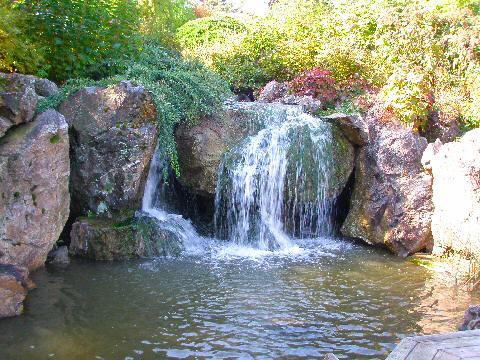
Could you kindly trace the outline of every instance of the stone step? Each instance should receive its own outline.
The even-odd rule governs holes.
[[[480,359],[480,330],[472,330],[470,331],[464,331],[435,335],[410,337],[403,339],[397,347],[389,356],[386,360],[427,360],[432,359],[439,360],[470,359],[468,360]]]

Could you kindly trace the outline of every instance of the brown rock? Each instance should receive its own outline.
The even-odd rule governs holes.
[[[274,80],[266,84],[261,90],[258,99],[259,102],[265,102],[269,103],[279,99],[287,95],[289,91],[289,86],[285,83],[281,83]]]
[[[258,131],[262,112],[268,111],[268,105],[255,103],[237,103],[211,117],[207,117],[201,120],[198,125],[192,126],[181,124],[175,132],[181,175],[179,179],[180,183],[192,193],[211,197],[215,195],[218,168],[223,154],[242,140],[247,136]]]
[[[27,288],[29,283],[27,270],[23,268],[19,268],[12,265],[8,265],[0,264],[0,318],[20,315],[23,311],[23,302],[28,292]]]
[[[386,246],[393,252],[401,256],[406,256],[424,249],[431,250],[433,244],[431,230],[431,215],[433,211],[431,183],[431,177],[422,170],[421,157],[427,145],[427,140],[415,134],[400,124],[379,124],[374,117],[370,116],[366,122],[369,126],[370,142],[360,150],[356,164],[355,183],[352,197],[350,210],[341,230],[342,234],[349,237],[359,238],[371,244],[381,244]]]
[[[32,121],[34,117],[37,104],[40,97],[48,96],[58,91],[57,86],[51,81],[44,79],[40,79],[30,75],[14,74],[6,74],[0,73],[0,137],[4,135],[8,129],[15,125]]]
[[[92,87],[83,89],[71,96],[61,105],[59,110],[65,117],[71,128],[72,137],[71,148],[72,174],[71,173],[72,211],[74,216],[85,215],[90,211],[99,214],[109,214],[116,211],[138,208],[143,194],[144,186],[157,140],[156,111],[150,94],[142,87],[133,85],[128,82],[123,82],[115,86],[107,88]]]
[[[480,129],[468,131],[459,141],[443,144],[431,161],[431,165],[433,177],[433,203],[435,208],[432,219],[432,229],[434,240],[434,252],[439,255],[450,249],[468,255],[480,256]]]
[[[68,128],[63,116],[52,109],[37,116],[33,122],[17,126],[0,140],[0,262],[22,266],[32,270],[43,265],[49,252],[59,237],[68,217],[70,200],[68,182],[70,172]]]
[[[356,145],[363,146],[367,144],[369,140],[369,131],[367,123],[359,116],[355,115],[339,114],[332,114],[332,115],[324,117],[324,119],[333,123],[337,125],[342,131],[352,144]]]

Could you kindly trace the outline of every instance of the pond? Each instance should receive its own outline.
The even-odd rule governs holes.
[[[33,278],[38,286],[27,298],[25,315],[0,321],[0,359],[78,359],[237,358],[241,359],[320,358],[329,351],[344,359],[384,359],[400,339],[406,336],[456,330],[467,305],[480,299],[480,295],[445,286],[439,275],[382,251],[339,239],[320,238],[315,240],[295,241],[290,248],[275,252],[257,250],[212,240],[178,258],[109,263],[75,261],[66,268],[48,267],[33,274]]]

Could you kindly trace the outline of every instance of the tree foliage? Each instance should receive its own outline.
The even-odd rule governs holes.
[[[55,80],[62,80],[72,77],[83,76],[100,77],[110,75],[115,72],[118,62],[134,54],[139,46],[139,39],[137,33],[139,19],[136,2],[132,0],[23,0],[18,7],[26,16],[25,31],[36,45],[44,54],[44,62],[38,70],[39,74]]]
[[[288,81],[305,72],[315,68],[329,71],[339,85],[361,84],[365,87],[382,89],[379,99],[383,99],[386,107],[398,118],[422,128],[431,112],[439,112],[443,121],[461,120],[467,127],[478,123],[480,115],[475,113],[476,90],[472,85],[476,83],[480,67],[480,21],[478,2],[473,0],[360,0],[356,1],[338,0],[278,0],[265,18],[241,18],[245,27],[245,31],[224,33],[224,37],[198,45],[192,49],[190,45],[185,45],[185,55],[196,57],[224,77],[234,90],[257,90],[271,80]]]

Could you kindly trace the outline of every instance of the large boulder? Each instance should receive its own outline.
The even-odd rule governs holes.
[[[336,113],[322,118],[327,121],[331,122],[340,128],[344,134],[353,145],[362,146],[366,145],[369,140],[369,131],[368,126],[361,116],[357,115],[351,115],[339,113]]]
[[[387,246],[392,252],[401,256],[406,256],[425,249],[430,251],[433,246],[431,227],[431,216],[433,211],[432,196],[432,177],[423,170],[421,162],[422,155],[427,146],[427,140],[414,133],[400,124],[381,124],[371,113],[366,119],[368,124],[370,141],[360,149],[356,162],[355,181],[350,210],[341,230],[342,234],[349,237],[359,238],[370,244],[379,244]]]
[[[138,208],[142,197],[149,166],[157,141],[156,110],[150,94],[141,86],[134,86],[128,82],[122,82],[115,86],[106,88],[91,87],[83,89],[71,96],[58,109],[65,117],[71,129],[71,151],[72,171],[71,176],[72,210],[73,216],[86,215],[89,211],[98,214],[104,214]]]
[[[11,265],[0,264],[0,318],[15,316],[20,315],[23,311],[23,301],[24,301],[28,291],[32,284],[28,277],[28,270]]]
[[[81,218],[73,224],[71,232],[70,255],[97,260],[123,260],[141,257],[164,256],[178,256],[183,249],[183,244],[178,234],[170,224],[145,215],[132,216],[127,214],[117,215],[115,219],[97,218]]]
[[[268,105],[252,103],[239,103],[230,105],[213,116],[206,117],[193,127],[182,123],[175,132],[181,175],[178,181],[191,193],[208,197],[214,197],[217,179],[218,168],[223,154],[243,140],[247,136],[257,132],[261,125],[262,114],[268,111]]]
[[[54,110],[49,110],[37,116],[32,122],[13,127],[0,141],[0,263],[18,265],[33,270],[43,265],[49,252],[58,239],[69,216],[69,177],[70,171],[68,127],[63,116]]]
[[[54,83],[48,80],[35,77],[30,75],[14,74],[6,74],[0,73],[0,138],[4,135],[8,129],[16,125],[32,121],[35,115],[35,110],[39,99],[56,93],[58,89]]]
[[[433,176],[433,203],[435,208],[432,219],[432,229],[434,240],[434,253],[441,254],[450,249],[468,255],[480,256],[480,128],[468,132],[458,141],[445,144],[441,147],[437,143],[437,148],[430,160],[431,169]]]

